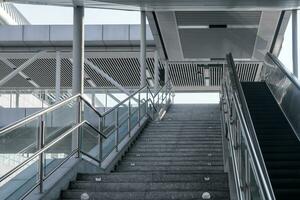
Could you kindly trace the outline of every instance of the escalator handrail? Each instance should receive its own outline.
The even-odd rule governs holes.
[[[288,70],[282,63],[278,58],[269,52],[265,55],[267,56],[271,59],[274,64],[283,72],[286,76],[298,89],[299,91],[300,89],[300,83],[299,81],[294,74],[288,71]]]
[[[253,158],[253,163],[256,170],[257,170],[259,182],[260,182],[266,199],[273,200],[275,199],[275,197],[272,186],[262,154],[256,135],[256,133],[251,117],[247,104],[247,102],[237,73],[232,55],[231,53],[226,56],[228,65],[230,70],[232,70],[232,76],[231,78],[233,82],[235,88],[234,101],[236,107],[246,134],[246,141],[249,145],[251,157]]]

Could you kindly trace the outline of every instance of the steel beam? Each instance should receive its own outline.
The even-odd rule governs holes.
[[[158,51],[155,51],[154,58],[154,84],[155,94],[158,90],[159,84],[159,58]]]
[[[298,77],[298,29],[297,31],[298,27],[297,12],[297,10],[293,10],[292,13],[292,48],[293,66],[293,72],[296,77]]]
[[[120,90],[128,95],[130,95],[130,92],[121,85],[116,81],[113,79],[107,74],[105,72],[95,65],[90,61],[87,59],[85,59],[85,63],[89,65],[92,68],[99,74],[105,78],[105,79],[111,83]]]
[[[1,86],[13,78],[23,70],[30,65],[38,58],[45,54],[45,51],[42,51],[36,54],[31,58],[24,63],[20,66],[16,68],[15,69],[15,70],[6,76],[1,80],[0,81],[0,86]]]

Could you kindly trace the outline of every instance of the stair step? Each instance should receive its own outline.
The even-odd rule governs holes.
[[[223,152],[219,151],[214,151],[216,152],[210,151],[202,152],[204,151],[196,152],[173,152],[175,151],[169,152],[132,152],[130,151],[125,155],[146,157],[148,156],[155,157],[192,157],[201,157],[206,156],[208,157],[223,156]]]
[[[148,124],[140,135],[118,163],[112,172],[100,174],[78,174],[76,181],[71,182],[68,190],[62,192],[61,199],[79,199],[83,193],[87,193],[90,199],[131,200],[191,200],[202,199],[203,192],[209,192],[211,195],[211,200],[229,200],[228,178],[227,173],[224,173],[223,158],[223,151],[221,129],[220,113],[219,106],[215,105],[210,105],[200,106],[199,114],[193,112],[198,106],[187,107],[192,108],[191,112],[184,112],[180,106],[171,107],[164,120]],[[180,117],[185,120],[175,120],[184,113],[185,117]],[[202,120],[191,120],[186,114],[194,118]]]
[[[175,152],[174,148],[156,149],[138,149],[140,148],[132,149],[134,148],[130,149],[130,153],[165,153],[185,153],[183,152],[191,153],[195,155],[199,154],[200,153],[208,153],[206,154],[218,152],[222,153],[223,152],[222,148],[205,148],[189,149],[176,149],[176,151]]]
[[[226,191],[228,187],[228,184],[221,183],[219,180],[214,182],[210,181],[204,182],[205,181],[195,182],[186,181],[184,182],[151,182],[117,183],[109,183],[95,182],[79,181],[71,182],[69,189],[74,190],[79,190],[93,192],[133,192],[166,191],[182,191],[203,190]]]
[[[203,173],[200,172],[196,173],[145,173],[141,174],[137,173],[127,173],[113,172],[115,173],[105,174],[78,174],[77,179],[77,180],[82,181],[96,181],[96,177],[97,178],[101,177],[101,182],[108,182],[106,183],[115,182],[119,183],[140,182],[195,182],[207,182],[203,179],[208,176],[211,182],[219,181],[223,183],[227,184],[227,174],[223,172],[217,172],[213,173],[209,172]]]
[[[170,191],[162,192],[164,191],[138,192],[88,192],[90,199],[99,200],[107,199],[114,200],[189,200],[202,199],[202,194],[205,192],[210,192],[211,196],[210,200],[229,200],[229,196],[228,192],[222,191],[202,191],[196,190],[198,191]],[[72,190],[74,191],[64,191],[62,194],[62,199],[80,199],[80,197],[83,192],[84,191],[76,191]]]
[[[162,171],[167,172],[165,171],[174,172],[179,172],[186,171],[191,172],[204,170],[205,171],[220,171],[224,170],[224,169],[223,165],[217,166],[208,166],[210,165],[204,166],[188,166],[190,165],[182,166],[174,166],[176,165],[168,166],[140,166],[138,165],[134,166],[122,165],[122,164],[118,166],[117,170],[120,172],[124,172],[129,171],[133,172],[138,171],[144,171],[149,172]]]
[[[149,157],[143,156],[131,156],[127,155],[123,160],[124,161],[132,162],[133,161],[223,161],[223,157],[221,155],[217,157],[217,156],[212,157],[204,156],[198,156],[180,157],[174,157],[176,156],[170,157],[158,157],[152,156],[154,157],[147,156]]]
[[[223,165],[223,162],[221,161],[209,161],[211,162],[203,161],[165,161],[141,161],[129,162],[125,160],[123,160],[121,165],[120,166],[124,165],[125,166],[132,166],[133,164],[136,166],[168,166],[172,165],[177,166],[218,166]]]

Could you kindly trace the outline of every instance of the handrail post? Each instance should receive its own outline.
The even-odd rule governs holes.
[[[140,108],[140,91],[138,94],[138,119],[139,127],[141,125],[140,122],[141,115]]]
[[[39,192],[42,193],[43,191],[43,184],[44,172],[43,163],[44,157],[44,153],[42,153],[39,155],[38,164],[39,182]],[[38,136],[38,149],[41,150],[43,148],[44,144],[44,136],[45,126],[43,114],[40,118]]]
[[[131,98],[129,98],[128,109],[128,134],[130,138],[131,136]]]
[[[102,137],[100,134],[98,139],[99,147],[99,158],[98,158],[100,162],[102,161]],[[99,132],[102,133],[103,133],[104,127],[103,129],[103,124],[104,118],[99,118]],[[100,164],[101,167],[101,163]]]
[[[146,87],[146,100],[145,104],[146,108],[145,109],[145,114],[148,114],[148,87]]]
[[[80,129],[79,127],[77,131],[76,129],[77,137],[76,145],[77,147],[77,156],[79,159],[81,155],[81,151],[82,137],[82,129],[80,126]],[[82,121],[83,115],[82,111],[83,113],[83,104],[81,98],[78,98],[78,108],[77,123],[81,123]]]
[[[118,153],[118,147],[119,133],[119,107],[117,107],[115,113],[115,126],[116,130],[115,139],[115,148]]]

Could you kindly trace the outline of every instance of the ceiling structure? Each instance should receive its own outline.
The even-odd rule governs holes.
[[[298,7],[298,1],[288,1],[274,0],[270,5],[270,1],[264,0],[255,2],[242,0],[206,1],[199,0],[181,1],[177,0],[155,1],[106,0],[105,3],[98,1],[69,1],[51,0],[47,1],[35,0],[19,1],[14,2],[46,4],[65,6],[81,5],[88,7],[100,7],[120,9],[147,9],[147,16],[149,24],[147,28],[147,78],[151,87],[154,81],[154,51],[159,50],[161,70],[168,60],[170,77],[176,91],[219,91],[222,75],[222,68],[225,64],[225,55],[231,52],[236,60],[237,71],[241,80],[250,81],[256,80],[260,73],[264,56],[271,48],[275,38],[281,38],[275,45],[279,50],[282,42],[283,30],[276,31],[282,15],[281,8],[286,7]],[[27,61],[38,51],[47,50],[46,54],[36,59],[18,75],[3,85],[1,89],[22,88],[55,88],[56,51],[61,51],[61,88],[71,88],[72,76],[72,25],[42,25],[40,26],[0,26],[0,80]],[[85,33],[86,50],[85,58],[108,75],[115,81],[124,87],[130,89],[139,88],[140,82],[139,44],[140,36],[138,25],[92,25],[86,26]],[[85,63],[85,88],[115,89],[114,85],[101,76],[94,68]],[[288,20],[285,20],[281,26],[285,28]],[[289,17],[285,12],[285,19]]]
[[[257,1],[245,0],[183,0],[46,0],[1,0],[4,2],[13,2],[35,4],[64,6],[83,5],[86,7],[97,8],[123,9],[126,10],[137,10],[144,9],[150,11],[164,11],[177,10],[175,11],[184,10],[194,11],[196,10],[200,11],[233,10],[239,10],[237,11],[246,10],[283,10],[283,9],[287,10],[295,8],[299,8],[300,4],[299,0],[261,0]]]
[[[224,58],[229,51],[233,54],[234,58],[246,60],[255,60],[260,61],[264,59],[264,55],[269,51],[275,35],[277,26],[281,15],[281,11],[175,11],[157,12],[146,12],[152,32],[157,32],[158,37],[154,34],[156,45],[161,48],[160,52],[161,56],[165,56],[168,60],[173,61],[218,60]]]

